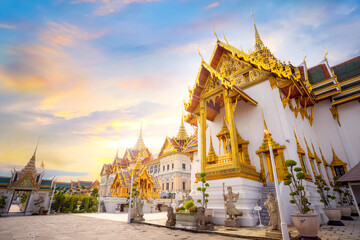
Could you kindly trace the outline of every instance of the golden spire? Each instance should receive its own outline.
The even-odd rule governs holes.
[[[44,169],[45,167],[43,160],[42,159],[41,168]]]
[[[308,157],[311,158],[315,158],[315,157],[311,151],[309,147],[305,137],[304,138],[306,145],[308,153]]]
[[[36,147],[33,154],[31,158],[25,167],[22,169],[19,177],[20,177],[26,173],[27,172],[31,172],[32,174],[36,174],[37,172],[35,163],[36,161],[36,154],[39,142],[39,139],[38,139]]]
[[[261,39],[256,26],[253,13],[252,11],[251,4],[250,7],[253,22],[254,26],[255,34],[255,52],[259,51],[264,49],[265,47]]]
[[[141,125],[139,137],[137,140],[137,141],[133,149],[133,150],[137,150],[139,151],[145,148],[146,148],[146,147],[143,140],[142,135],[142,123]]]
[[[184,116],[182,115],[181,123],[178,134],[177,135],[176,139],[177,141],[182,140],[186,140],[188,139],[188,135],[185,128],[183,118],[184,120]]]
[[[296,141],[297,145],[297,150],[298,154],[299,152],[303,154],[305,154],[305,153],[300,144],[294,129],[293,129]]]
[[[264,113],[262,113],[263,117],[264,125],[264,138],[267,142],[267,144],[271,145],[272,143],[272,137],[271,137],[272,135],[268,129],[267,126],[264,115]]]

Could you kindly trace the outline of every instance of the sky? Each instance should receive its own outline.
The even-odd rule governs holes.
[[[350,58],[360,55],[360,1],[303,0],[299,1],[253,1],[231,0],[208,1],[202,0],[46,0],[0,0],[0,175],[9,175],[11,168],[20,169],[28,162],[34,151],[38,138],[40,139],[37,155],[37,167],[44,160],[47,178],[56,176],[58,181],[99,179],[102,164],[112,162],[118,148],[121,157],[127,147],[134,147],[142,123],[144,143],[154,155],[159,152],[166,137],[176,136],[184,109],[183,102],[188,100],[188,88],[194,84],[200,65],[199,49],[205,60],[209,61],[216,42],[213,28],[221,40],[225,36],[230,44],[246,51],[254,49],[254,31],[249,4],[251,3],[257,27],[263,42],[276,57],[296,66],[303,62],[304,55],[309,68],[324,60],[325,49],[330,65],[335,65]],[[193,129],[187,125],[188,134],[193,133]]]

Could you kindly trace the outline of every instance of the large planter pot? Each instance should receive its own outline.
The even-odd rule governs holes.
[[[176,223],[175,227],[178,228],[193,229],[197,229],[197,214],[195,213],[175,213],[176,217]]]
[[[342,217],[341,216],[341,220],[345,220],[354,221],[354,220],[351,216],[351,207],[349,206],[339,206],[341,207],[337,207],[340,209]]]
[[[326,216],[327,216],[329,220],[327,224],[329,225],[336,226],[344,226],[344,224],[340,221],[341,219],[341,210],[338,208],[324,208],[324,212]]]
[[[359,214],[355,205],[352,205],[351,208],[351,216],[359,216]]]
[[[300,214],[291,214],[291,217],[293,221],[294,225],[299,232],[301,237],[317,238],[318,233],[320,228],[320,224],[319,215],[317,214],[302,214],[298,213]]]

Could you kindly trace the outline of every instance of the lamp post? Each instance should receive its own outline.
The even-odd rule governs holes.
[[[133,182],[133,178],[134,174],[133,173],[131,177],[131,181],[130,196],[129,208],[128,213],[128,221],[126,222],[131,223],[131,216],[132,200],[132,194]]]
[[[280,195],[279,184],[274,158],[271,139],[271,134],[265,124],[265,130],[264,128],[265,136],[268,142],[269,150],[271,161],[272,170],[274,179],[276,195],[278,203],[279,213],[280,213],[281,227],[282,236],[283,240],[289,240],[289,235],[287,225],[284,218],[284,212],[282,203],[282,199]]]

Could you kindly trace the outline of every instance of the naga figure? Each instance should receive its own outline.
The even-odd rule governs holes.
[[[274,194],[268,193],[270,194],[267,194],[268,199],[264,202],[264,206],[267,208],[270,219],[268,226],[271,230],[280,230],[280,220],[279,215],[278,204],[273,195]]]
[[[236,194],[232,192],[232,187],[230,186],[227,187],[227,191],[228,191],[225,195],[225,183],[223,183],[223,195],[225,204],[225,208],[226,220],[232,220],[237,218],[237,216],[242,216],[243,214],[240,210],[236,209],[235,204],[239,197],[239,193]]]

